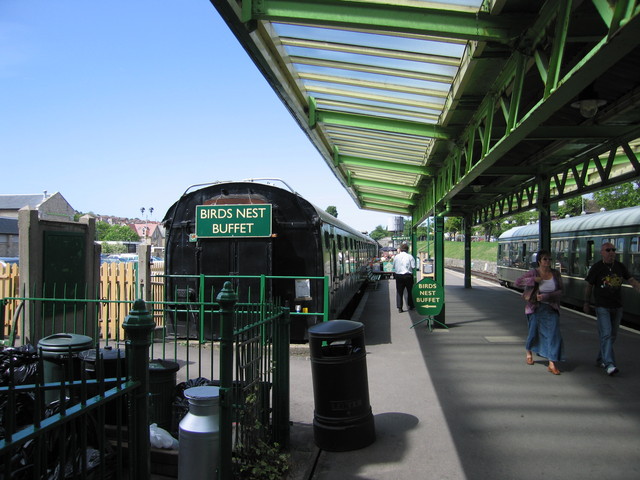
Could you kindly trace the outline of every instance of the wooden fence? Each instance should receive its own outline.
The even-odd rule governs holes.
[[[118,342],[124,340],[124,331],[121,326],[129,312],[134,300],[141,297],[137,284],[137,262],[120,262],[118,263],[105,263],[100,266],[100,296],[99,327],[102,338]],[[0,263],[0,298],[19,297],[19,267],[14,264],[5,266]],[[12,328],[17,328],[13,335],[20,335],[20,322],[13,321],[20,303],[16,301],[9,301],[4,306],[4,314],[0,318],[3,323],[0,333],[0,339],[9,337]],[[151,298],[146,300],[162,301],[164,293],[164,262],[155,262],[151,267]],[[162,312],[152,311],[154,319],[158,328],[163,326]]]
[[[0,263],[0,298],[19,296],[19,269],[17,264],[10,264]],[[14,318],[16,307],[16,302],[8,302],[4,307],[4,319],[8,319],[9,323]],[[5,339],[9,333],[10,323],[8,326],[6,320],[0,331],[0,338]],[[0,316],[0,320],[2,320],[2,316]]]

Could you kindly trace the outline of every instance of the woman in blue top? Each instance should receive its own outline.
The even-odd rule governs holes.
[[[564,361],[564,347],[559,325],[559,304],[563,289],[562,280],[560,272],[551,268],[551,257],[550,252],[542,250],[537,253],[538,268],[532,269],[516,280],[516,285],[525,287],[523,296],[527,302],[525,307],[528,323],[528,335],[525,347],[527,352],[526,363],[530,365],[534,364],[533,353],[548,359],[548,371],[556,375],[561,374],[555,362]]]

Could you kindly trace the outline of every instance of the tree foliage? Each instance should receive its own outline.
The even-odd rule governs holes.
[[[578,216],[582,213],[583,203],[583,198],[580,196],[565,200],[562,205],[558,205],[557,214],[557,218],[563,218],[567,216]]]
[[[325,211],[329,214],[336,218],[338,217],[338,214],[337,207],[332,205],[330,206],[328,206]]]
[[[599,207],[604,208],[607,210],[614,210],[639,205],[640,203],[640,181],[634,181],[604,189],[594,193],[593,197]]]
[[[457,234],[461,232],[462,228],[462,217],[446,217],[444,224],[444,231],[448,233],[454,238]]]
[[[378,225],[370,234],[370,237],[376,241],[386,237],[390,236],[390,233],[382,225]]]
[[[96,223],[96,240],[101,241],[140,241],[138,234],[126,225],[111,225],[106,222],[99,222]]]

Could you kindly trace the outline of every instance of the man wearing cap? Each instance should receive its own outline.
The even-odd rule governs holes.
[[[606,242],[601,245],[602,260],[597,262],[590,268],[586,278],[587,285],[585,289],[583,309],[585,313],[590,313],[591,308],[590,304],[592,292],[594,301],[600,344],[600,349],[597,360],[597,365],[605,369],[607,375],[614,375],[619,372],[615,362],[615,356],[613,348],[623,313],[621,297],[622,282],[627,281],[635,290],[640,292],[640,283],[629,274],[628,270],[624,264],[616,260],[616,249],[612,243]]]

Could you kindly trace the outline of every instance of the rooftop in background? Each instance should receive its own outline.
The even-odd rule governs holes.
[[[44,219],[70,221],[74,221],[75,211],[73,208],[59,192],[50,194],[46,191],[40,194],[0,194],[0,216],[18,219],[18,212],[21,208],[28,207],[38,210],[39,218]]]

